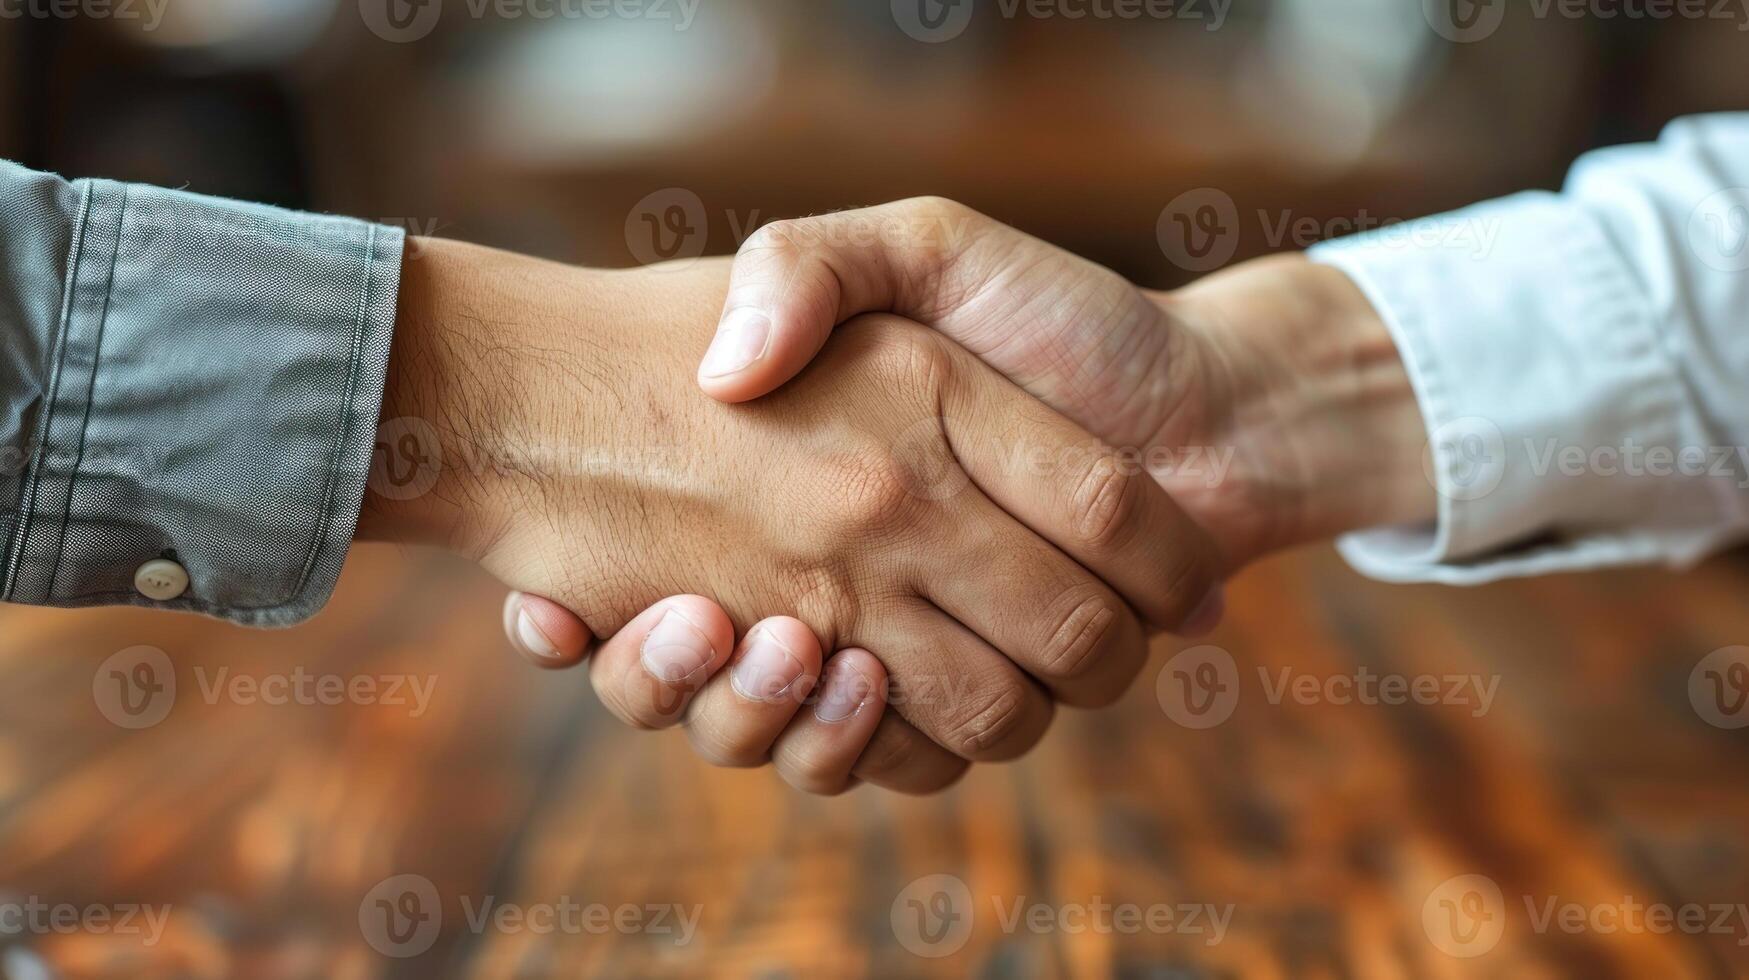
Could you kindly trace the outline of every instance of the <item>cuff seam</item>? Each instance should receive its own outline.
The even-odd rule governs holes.
[[[340,404],[342,416],[329,456],[328,473],[325,483],[320,518],[296,586],[284,602],[262,611],[270,612],[284,609],[302,596],[314,571],[323,546],[330,535],[334,519],[334,503],[340,479],[341,459],[352,433],[359,376],[363,361],[364,339],[369,314],[371,289],[377,262],[376,249],[377,225],[369,224],[361,258],[362,281],[354,320],[346,388]]]
[[[9,544],[4,579],[0,586],[0,600],[11,600],[36,509],[41,470],[52,428],[53,417],[60,398],[60,386],[67,350],[75,281],[84,247],[84,240],[93,194],[93,181],[79,181],[80,201],[69,243],[68,256],[64,272],[60,308],[57,318],[50,376],[27,475],[21,486],[12,540]]]
[[[98,314],[93,341],[90,376],[88,380],[83,413],[79,427],[79,441],[73,465],[68,477],[66,501],[60,511],[60,526],[49,578],[48,595],[55,595],[65,549],[66,536],[71,523],[70,516],[80,470],[83,465],[98,372],[101,366],[102,344],[114,279],[114,274],[120,251],[119,238],[126,216],[128,184],[121,184],[116,211],[117,240],[112,243],[102,290],[102,304]]]

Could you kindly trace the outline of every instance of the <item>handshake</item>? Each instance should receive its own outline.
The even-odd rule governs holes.
[[[1014,759],[1041,739],[1057,704],[1103,706],[1120,697],[1144,665],[1150,631],[1207,632],[1222,615],[1222,581],[1268,552],[1364,527],[1431,520],[1436,504],[1421,464],[1426,434],[1402,361],[1380,317],[1345,274],[1294,255],[1254,260],[1170,294],[1142,291],[1112,272],[945,201],[925,199],[765,226],[733,258],[625,271],[585,270],[433,239],[408,244],[382,423],[437,440],[418,494],[368,494],[358,536],[438,544],[467,555],[515,589],[504,613],[512,641],[544,667],[588,662],[595,690],[613,713],[641,729],[684,724],[700,755],[722,766],[772,765],[796,788],[831,795],[865,781],[903,792],[935,792],[974,762]]]

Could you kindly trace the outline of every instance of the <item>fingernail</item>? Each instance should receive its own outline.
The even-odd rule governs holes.
[[[672,684],[686,679],[706,666],[714,655],[709,639],[695,626],[679,613],[669,610],[647,635],[643,644],[641,658],[645,670],[659,681]]]
[[[803,671],[803,664],[794,654],[766,630],[760,629],[748,639],[748,646],[731,670],[731,685],[743,697],[749,700],[769,702],[781,699],[792,687]]]
[[[840,723],[856,715],[868,699],[869,692],[866,680],[861,673],[847,664],[837,664],[830,668],[823,684],[823,691],[815,706],[815,714],[818,720],[827,723]]]
[[[1180,636],[1193,638],[1203,636],[1211,632],[1220,624],[1225,612],[1224,591],[1222,586],[1216,584],[1186,619],[1179,631]]]
[[[518,640],[527,651],[537,656],[550,659],[557,659],[560,655],[559,650],[538,627],[530,615],[524,610],[519,610],[516,622],[516,635]]]
[[[714,378],[733,374],[743,370],[766,355],[770,332],[770,320],[766,315],[756,309],[740,308],[729,313],[721,322],[701,365],[700,372],[703,377]]]

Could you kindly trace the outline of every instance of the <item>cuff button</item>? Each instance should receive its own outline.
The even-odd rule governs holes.
[[[144,596],[155,601],[170,601],[182,596],[190,584],[189,576],[185,568],[176,562],[163,559],[158,559],[144,563],[135,574],[135,588]]]

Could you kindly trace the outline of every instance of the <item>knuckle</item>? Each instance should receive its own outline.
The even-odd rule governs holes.
[[[653,731],[671,728],[682,721],[687,707],[699,687],[699,682],[692,678],[674,683],[663,683],[642,670],[624,674],[613,680],[596,683],[597,695],[609,711],[634,730]]]
[[[620,695],[604,694],[600,698],[612,714],[633,730],[643,732],[651,732],[666,729],[673,723],[673,719],[664,718],[656,712],[635,706]]]
[[[930,405],[935,403],[934,396],[955,371],[957,346],[941,334],[914,323],[885,314],[868,314],[853,319],[838,331],[842,346],[855,349],[858,371],[867,373],[894,392],[908,395]]]
[[[899,209],[907,236],[907,250],[915,261],[901,265],[898,271],[905,279],[905,288],[914,295],[925,296],[937,293],[939,301],[945,303],[953,291],[954,269],[959,258],[967,252],[974,240],[990,232],[995,224],[977,211],[959,202],[939,196],[923,196],[900,202]]]
[[[1191,548],[1174,548],[1166,574],[1164,602],[1172,610],[1170,621],[1161,625],[1175,629],[1183,624],[1215,585],[1215,580],[1207,566],[1200,560]]]
[[[1040,669],[1045,678],[1051,680],[1070,680],[1083,674],[1099,661],[1099,656],[1116,636],[1117,613],[1104,596],[1095,595],[1079,600],[1055,626],[1045,644]]]
[[[822,506],[826,531],[832,541],[884,537],[913,525],[924,502],[912,489],[911,471],[897,447],[873,444],[846,450],[837,454],[828,462],[825,483],[831,493]]]
[[[781,777],[792,786],[811,795],[832,796],[842,793],[850,786],[849,779],[840,762],[836,762],[824,754],[803,748],[787,748],[780,751],[776,758],[776,764]]]
[[[903,200],[900,206],[908,213],[919,218],[938,220],[949,220],[967,218],[977,216],[977,212],[968,206],[950,198],[938,195],[923,195]]]
[[[853,766],[854,774],[871,781],[882,781],[915,767],[922,758],[920,750],[924,744],[920,733],[888,724],[883,720]]]
[[[832,649],[838,646],[838,637],[854,634],[861,605],[855,580],[840,562],[816,560],[793,562],[779,573],[780,594],[786,596],[796,617],[815,631],[824,649]]]
[[[1077,538],[1087,547],[1097,552],[1108,552],[1125,544],[1141,501],[1140,474],[1125,469],[1111,454],[1101,453],[1096,455],[1073,491],[1070,503]]]
[[[803,250],[803,242],[807,235],[807,229],[803,219],[780,219],[765,224],[751,234],[742,245],[742,252],[766,253],[780,256],[798,253]]]
[[[1020,682],[1005,682],[987,698],[973,701],[969,712],[949,727],[948,736],[956,751],[965,758],[977,760],[998,760],[1016,757],[1031,749],[1043,732],[1031,730],[1026,691]]]
[[[755,739],[726,731],[718,720],[706,713],[701,713],[688,722],[686,727],[688,739],[697,755],[713,766],[724,768],[752,768],[764,765],[770,758],[768,745],[758,743]]]

